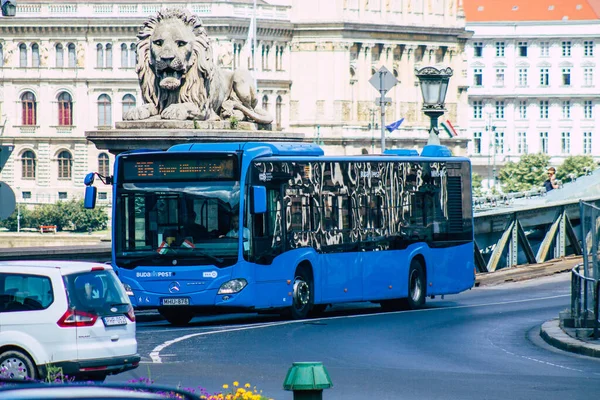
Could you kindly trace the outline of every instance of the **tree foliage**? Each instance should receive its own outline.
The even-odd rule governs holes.
[[[0,222],[0,226],[8,229],[11,231],[16,231],[18,226],[17,217],[20,213],[20,224],[21,228],[39,228],[40,225],[56,225],[58,230],[72,230],[76,232],[87,232],[90,228],[93,230],[101,230],[106,229],[108,222],[108,216],[104,208],[100,207],[90,210],[84,208],[83,200],[73,200],[69,201],[60,201],[54,204],[47,204],[37,205],[31,210],[21,205],[9,218]]]
[[[591,156],[576,155],[578,156],[570,156],[566,158],[561,166],[557,170],[556,174],[556,178],[560,180],[564,183],[569,182],[574,179],[580,176],[585,175],[587,171],[592,171],[598,167],[598,166]]]
[[[480,175],[476,173],[472,173],[472,189],[475,196],[481,196],[483,187],[482,185],[483,179]]]
[[[503,192],[517,192],[530,190],[535,187],[540,187],[547,178],[546,175],[550,157],[545,154],[527,154],[522,156],[518,162],[508,162],[499,172],[498,177],[502,184]]]

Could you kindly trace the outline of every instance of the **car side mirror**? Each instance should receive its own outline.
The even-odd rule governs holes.
[[[251,200],[251,214],[259,214],[266,213],[267,209],[266,187],[262,186],[252,186],[250,195],[251,195],[250,202]]]

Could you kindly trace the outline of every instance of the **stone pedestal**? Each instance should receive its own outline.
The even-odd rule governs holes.
[[[116,129],[86,131],[86,139],[92,142],[99,149],[105,149],[116,155],[124,151],[139,149],[156,149],[165,150],[174,145],[185,143],[245,142],[310,142],[313,138],[306,138],[304,134],[278,131],[265,130],[253,123],[245,122],[240,122],[236,129],[231,129],[229,121],[184,121],[162,120],[148,120],[144,121],[125,121],[116,123]]]

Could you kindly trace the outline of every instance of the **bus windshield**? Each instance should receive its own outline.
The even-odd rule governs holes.
[[[221,267],[232,265],[237,261],[239,242],[238,237],[240,189],[239,181],[172,182],[156,183],[127,183],[117,186],[115,227],[114,234],[117,267],[134,268],[139,265],[163,266],[214,265]]]

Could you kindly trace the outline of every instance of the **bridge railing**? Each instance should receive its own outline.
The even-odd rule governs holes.
[[[536,188],[527,191],[510,193],[506,193],[491,195],[480,196],[474,197],[473,201],[474,211],[480,211],[510,205],[517,199],[539,197],[546,195],[546,189],[542,187]]]

